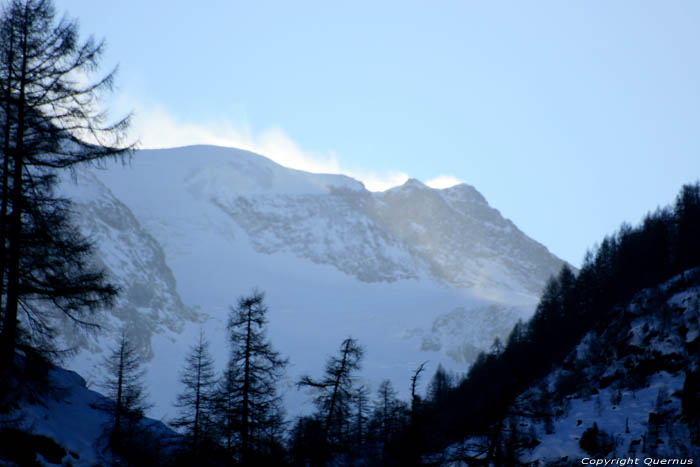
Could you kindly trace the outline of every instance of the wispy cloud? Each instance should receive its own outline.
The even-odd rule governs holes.
[[[160,107],[153,107],[147,110],[140,110],[135,113],[132,131],[139,138],[140,148],[162,148],[198,144],[207,144],[240,148],[261,154],[284,166],[317,173],[341,173],[341,169],[335,155],[318,153],[302,150],[299,145],[278,128],[271,128],[254,135],[250,128],[238,126],[226,121],[202,124],[183,121],[177,119]]]
[[[409,179],[409,175],[400,171],[390,171],[385,173],[349,171],[343,173],[363,182],[366,188],[371,191],[384,191],[396,186],[402,185],[404,183]]]
[[[336,154],[310,151],[302,148],[280,128],[272,128],[256,133],[246,126],[237,125],[230,122],[222,121],[211,123],[196,123],[179,120],[162,107],[153,105],[145,109],[142,104],[131,103],[131,108],[136,108],[131,130],[134,137],[139,139],[139,147],[144,149],[163,148],[197,144],[207,144],[245,149],[263,155],[284,166],[315,173],[341,173],[360,180],[369,191],[383,191],[402,184],[409,178],[408,174],[397,170],[384,172],[353,170],[344,168]],[[433,180],[438,180],[448,176],[442,176]]]
[[[463,183],[463,182],[453,175],[449,175],[443,174],[426,181],[425,184],[431,188],[442,189],[447,188]]]

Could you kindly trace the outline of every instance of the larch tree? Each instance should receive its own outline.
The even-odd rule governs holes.
[[[417,391],[418,382],[421,374],[425,369],[428,362],[423,362],[415,369],[413,374],[411,377],[410,394],[411,398],[410,403],[410,420],[412,426],[415,423],[418,409],[422,401]]]
[[[103,92],[110,90],[114,79],[113,71],[90,83],[90,75],[98,68],[104,45],[91,38],[79,42],[77,22],[65,18],[55,23],[55,10],[51,0],[11,0],[3,7],[0,17],[0,146],[2,158],[0,180],[0,296],[2,300],[2,329],[0,335],[0,368],[10,369],[23,325],[26,336],[52,338],[47,310],[59,310],[78,324],[89,325],[86,314],[111,303],[117,291],[90,262],[91,246],[70,222],[70,201],[56,198],[54,190],[61,169],[74,169],[78,164],[101,161],[110,157],[124,157],[132,147],[123,143],[129,117],[109,123],[99,103]]]
[[[217,384],[215,401],[216,407],[215,423],[218,427],[219,431],[220,442],[229,454],[233,456],[235,450],[239,444],[240,419],[239,414],[238,400],[235,395],[238,381],[240,380],[238,368],[229,362]]]
[[[216,407],[216,376],[213,359],[209,350],[209,344],[204,335],[203,331],[200,331],[199,338],[186,357],[185,366],[180,375],[180,380],[184,387],[183,391],[179,393],[175,404],[180,412],[179,417],[172,421],[172,425],[178,428],[184,428],[192,443],[192,453],[197,454],[202,443],[212,441],[214,424],[213,420]]]
[[[342,447],[345,441],[346,430],[350,415],[355,373],[359,370],[364,350],[354,338],[347,338],[341,343],[339,356],[330,357],[327,362],[324,376],[317,380],[305,375],[297,383],[297,387],[309,387],[314,389],[319,393],[314,400],[323,421],[323,428],[324,438],[330,446]]]
[[[377,392],[377,398],[375,402],[374,418],[379,431],[378,435],[382,445],[385,457],[390,442],[392,442],[394,437],[397,432],[404,428],[405,424],[406,404],[397,398],[397,392],[393,387],[391,381],[387,379],[381,382]]]
[[[428,387],[427,399],[435,406],[440,406],[446,402],[449,394],[454,385],[454,379],[440,364],[438,367]]]
[[[353,394],[354,412],[354,441],[356,448],[363,449],[366,442],[368,427],[368,423],[370,412],[369,395],[370,393],[366,386],[360,385],[355,389]]]
[[[419,465],[425,440],[423,429],[424,415],[424,401],[418,393],[418,387],[421,374],[425,371],[428,362],[422,362],[414,371],[410,379],[410,403],[408,424],[404,441],[406,448],[404,452],[404,460],[406,464],[413,465]]]
[[[135,346],[129,339],[127,333],[123,330],[115,347],[105,361],[105,367],[107,371],[107,377],[103,385],[107,396],[115,403],[102,407],[113,416],[113,421],[110,436],[110,443],[113,448],[120,448],[133,435],[135,426],[149,407],[147,402],[144,381],[145,371],[141,366],[141,362]]]
[[[266,336],[267,315],[268,309],[264,302],[264,294],[256,289],[251,295],[240,297],[236,308],[232,308],[229,318],[228,327],[231,350],[227,373],[226,391],[222,396],[232,412],[228,416],[235,430],[234,439],[238,446],[233,446],[240,455],[239,462],[246,466],[270,455],[275,446],[271,445],[281,438],[283,423],[281,399],[276,390],[288,361],[282,358],[272,347]]]

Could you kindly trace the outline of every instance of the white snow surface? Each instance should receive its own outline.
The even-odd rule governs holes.
[[[56,367],[49,370],[49,386],[52,392],[37,396],[35,401],[23,403],[20,408],[8,414],[9,419],[19,418],[19,428],[28,433],[46,436],[52,439],[68,452],[61,465],[83,466],[118,465],[107,447],[108,434],[112,421],[108,413],[100,408],[112,403],[102,395],[87,388],[84,379],[75,372]],[[163,440],[177,438],[177,434],[159,422],[146,418],[139,425]]]
[[[275,349],[291,359],[283,389],[290,415],[310,410],[309,395],[296,391],[294,384],[301,374],[320,375],[328,356],[336,353],[343,338],[356,337],[366,350],[360,378],[373,388],[388,377],[406,398],[411,372],[425,360],[433,370],[440,364],[463,374],[478,350],[488,348],[495,337],[504,338],[516,320],[530,315],[546,279],[564,263],[500,216],[472,186],[461,185],[442,190],[432,189],[415,180],[383,193],[369,193],[361,183],[343,175],[312,174],[282,167],[262,156],[240,150],[208,146],[195,146],[171,149],[136,151],[129,164],[79,170],[77,184],[67,181],[62,184],[63,193],[75,201],[76,220],[96,244],[99,260],[124,292],[115,308],[97,317],[107,331],[92,340],[69,334],[82,350],[68,365],[85,376],[91,386],[103,380],[102,363],[122,325],[136,337],[147,363],[153,417],[166,421],[177,415],[172,405],[181,387],[177,379],[186,353],[202,328],[206,333],[219,368],[227,360],[226,325],[230,307],[255,288],[265,292],[269,313],[268,335]]]

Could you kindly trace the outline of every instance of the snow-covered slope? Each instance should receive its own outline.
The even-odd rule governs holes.
[[[548,376],[520,395],[508,410],[508,415],[501,425],[502,435],[512,447],[512,453],[527,465],[567,465],[595,464],[596,460],[633,459],[626,465],[689,465],[700,461],[700,435],[697,414],[689,414],[693,409],[683,408],[683,400],[696,401],[700,398],[699,383],[687,384],[688,379],[700,381],[700,285],[700,268],[684,273],[656,287],[641,291],[628,304],[614,308],[608,321],[587,333],[561,366],[554,369]],[[447,449],[443,460],[448,465],[463,465],[454,460],[462,458],[484,458],[490,441],[487,436],[469,438]]]
[[[178,293],[175,278],[166,261],[165,256],[158,242],[143,229],[128,207],[121,203],[95,175],[88,171],[80,171],[75,174],[75,183],[66,181],[63,185],[63,194],[71,197],[74,203],[74,219],[95,245],[98,252],[94,259],[106,272],[110,281],[120,289],[114,308],[100,312],[90,319],[103,328],[95,338],[76,331],[70,322],[65,322],[59,337],[64,348],[81,348],[81,356],[73,361],[73,368],[86,376],[90,382],[100,382],[101,374],[94,369],[101,369],[105,350],[111,346],[115,337],[125,329],[145,360],[153,359],[152,339],[154,335],[173,339],[183,331],[188,323],[197,322],[197,313],[191,308],[184,305]],[[67,318],[62,314],[58,314],[63,320]]]
[[[543,432],[540,445],[531,452],[532,459],[590,456],[579,444],[584,432],[595,424],[599,431],[610,437],[608,457],[633,457],[691,459],[700,460],[700,446],[690,444],[691,436],[697,436],[681,409],[684,383],[688,371],[698,371],[700,336],[700,286],[687,286],[686,273],[671,280],[657,288],[642,291],[626,306],[615,310],[616,315],[608,329],[598,329],[587,334],[564,366],[570,369],[559,369],[550,376],[550,384],[553,388],[557,379],[571,377],[572,364],[579,368],[574,378],[592,383],[564,398],[559,409],[562,415],[553,421],[552,433]],[[698,270],[692,273],[698,277]]]
[[[124,291],[119,304],[104,321],[113,330],[125,325],[138,335],[148,364],[156,417],[174,416],[170,405],[179,389],[177,378],[186,352],[202,327],[207,333],[219,365],[226,360],[225,327],[229,306],[256,287],[265,292],[269,310],[269,335],[275,347],[292,361],[288,372],[288,403],[295,411],[308,397],[295,391],[292,384],[301,373],[320,373],[326,359],[349,334],[367,348],[362,376],[371,384],[390,377],[397,388],[406,388],[411,371],[424,360],[463,372],[478,350],[488,347],[496,336],[503,338],[516,320],[530,315],[546,279],[564,264],[502,217],[472,186],[462,185],[443,190],[432,189],[415,180],[383,193],[368,192],[361,183],[342,175],[313,174],[285,168],[261,156],[241,150],[207,146],[194,146],[174,149],[136,151],[130,164],[80,171],[78,183],[64,182],[63,191],[74,199],[77,217],[84,231],[96,241],[98,256]],[[81,343],[83,351],[70,363],[91,381],[99,381],[101,356],[113,338],[108,336]]]
[[[26,434],[22,436],[23,441],[14,446],[7,445],[7,439],[0,438],[0,465],[58,465],[75,466],[120,465],[108,447],[108,435],[112,421],[108,412],[102,409],[113,403],[100,394],[87,388],[85,380],[76,373],[55,366],[48,372],[48,384],[41,393],[20,396],[19,407],[6,414],[2,414],[0,426],[5,430],[11,428]],[[142,437],[152,437],[162,443],[178,441],[179,435],[160,422],[146,418],[138,422]],[[50,445],[53,458],[42,457],[42,445]],[[27,436],[47,437],[49,442],[37,443]],[[33,463],[34,459],[27,459],[30,449],[38,453],[37,463]],[[14,453],[19,459],[11,455],[3,456],[3,451]]]

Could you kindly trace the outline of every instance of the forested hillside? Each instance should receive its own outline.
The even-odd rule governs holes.
[[[566,267],[548,282],[534,316],[528,322],[516,324],[506,343],[495,342],[491,352],[481,354],[465,378],[434,405],[426,407],[422,442],[431,450],[466,437],[468,441],[458,450],[445,453],[470,462],[509,465],[521,458],[554,457],[632,452],[651,454],[656,452],[679,456],[697,454],[699,309],[700,257],[700,187],[696,184],[682,187],[674,206],[649,213],[638,227],[624,225],[588,254],[577,276]],[[598,426],[576,420],[580,429],[570,434],[581,442],[575,449],[562,439],[554,442],[544,440],[564,429],[558,421],[570,419],[578,404],[584,404],[595,398]],[[638,426],[634,436],[623,423],[623,432],[603,433],[601,426],[622,413]],[[661,407],[621,403],[622,399],[657,396],[658,391]],[[666,429],[665,435],[655,434],[659,425]],[[655,394],[639,396],[644,390]]]

